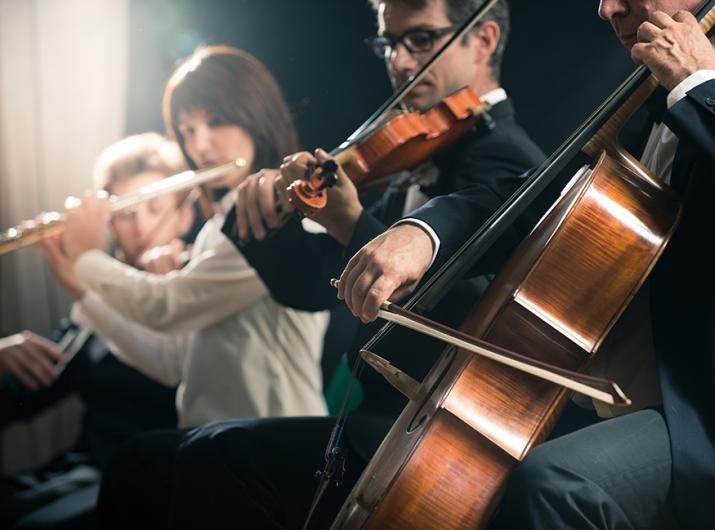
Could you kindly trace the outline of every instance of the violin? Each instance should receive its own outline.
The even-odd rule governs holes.
[[[359,190],[384,182],[385,177],[414,168],[434,157],[437,153],[464,135],[482,118],[489,128],[494,124],[488,113],[489,107],[467,86],[446,97],[425,112],[404,112],[388,118],[409,92],[424,76],[438,59],[451,45],[464,37],[498,0],[487,0],[442,46],[436,53],[339,147],[330,152]],[[296,209],[306,215],[313,215],[327,204],[326,190],[335,182],[336,177],[333,171],[318,167],[316,171],[308,171],[302,180],[294,181],[288,188],[289,199]]]
[[[470,88],[465,87],[446,97],[423,113],[412,111],[399,114],[373,130],[367,137],[338,152],[334,157],[359,190],[371,186],[389,176],[416,167],[432,158],[439,152],[464,135],[483,117],[490,123],[489,108]],[[327,204],[327,197],[324,191],[335,182],[335,168],[318,168],[304,179],[293,182],[288,189],[290,202],[305,215],[312,215]]]

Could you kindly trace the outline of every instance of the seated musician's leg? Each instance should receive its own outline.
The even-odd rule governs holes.
[[[99,529],[165,528],[170,499],[176,453],[184,431],[178,430],[168,430],[149,433],[135,437],[120,447],[106,468],[102,480],[97,506]]]
[[[301,528],[317,487],[315,472],[324,466],[323,454],[335,419],[323,417],[285,418],[258,420],[237,420],[214,423],[191,431],[185,438],[178,452],[169,528],[255,529],[274,528]],[[366,463],[353,454],[349,458],[343,484],[338,488],[330,484],[320,507],[314,528],[328,528]]]
[[[602,422],[545,443],[533,449],[512,475],[492,528],[547,529],[595,529],[660,528],[667,529],[675,527],[669,503],[671,468],[670,444],[665,421],[657,411],[645,410]]]

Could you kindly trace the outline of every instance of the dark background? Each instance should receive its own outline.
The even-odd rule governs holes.
[[[363,44],[362,39],[376,31],[375,16],[366,0],[132,0],[130,16],[130,69],[128,99],[127,134],[163,129],[159,108],[163,86],[177,60],[190,53],[197,44],[230,44],[253,53],[270,69],[283,89],[296,118],[303,148],[334,148],[365,120],[392,93],[383,65]],[[597,0],[557,1],[512,0],[512,32],[503,67],[502,84],[514,99],[520,122],[549,155],[633,69],[629,55],[620,45],[608,24],[597,17]]]
[[[363,38],[376,32],[375,16],[366,0],[132,0],[130,16],[131,40],[127,134],[163,129],[160,107],[163,86],[177,60],[189,54],[197,44],[229,44],[246,50],[258,57],[276,77],[295,116],[303,148],[311,150],[319,146],[329,150],[340,144],[392,93],[384,66],[363,43]],[[548,155],[620,84],[633,69],[629,53],[621,47],[608,24],[597,17],[597,0],[512,0],[512,29],[502,71],[502,84],[514,101],[520,122]],[[325,350],[342,353],[341,339],[328,333]],[[338,357],[326,354],[323,358],[324,375],[328,381]],[[344,306],[338,318],[346,325],[353,321]]]

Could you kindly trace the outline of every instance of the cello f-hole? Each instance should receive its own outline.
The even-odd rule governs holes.
[[[409,434],[417,430],[423,425],[433,412],[433,410],[425,410],[431,399],[434,393],[435,389],[439,387],[441,382],[453,366],[456,355],[456,347],[450,347],[444,353],[440,362],[444,366],[439,370],[439,374],[429,389],[407,426],[406,432]]]

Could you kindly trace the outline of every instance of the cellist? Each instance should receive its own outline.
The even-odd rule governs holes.
[[[224,227],[279,302],[301,309],[322,309],[338,302],[327,279],[341,271],[345,259],[416,204],[422,195],[432,196],[471,186],[478,190],[484,220],[524,181],[518,175],[544,156],[516,122],[513,107],[499,83],[499,71],[509,25],[507,2],[500,0],[487,18],[463,40],[455,43],[404,101],[412,108],[426,110],[461,86],[469,85],[490,105],[495,128],[479,127],[436,161],[441,170],[436,184],[420,183],[407,192],[390,189],[374,208],[363,209],[354,186],[342,173],[328,195],[328,204],[318,220],[330,234],[305,234],[297,218],[288,219],[283,226],[274,215],[274,193],[283,194],[287,180],[302,174],[307,164],[327,157],[303,152],[288,158],[280,173],[266,171],[249,178],[239,189],[236,230],[229,217]],[[313,471],[322,466],[322,454],[335,419],[299,418],[250,422],[222,422],[194,432],[179,449],[171,523],[172,528],[199,526],[256,528],[301,527],[314,493]],[[405,82],[482,2],[437,0],[391,0],[373,2],[378,17],[379,35],[371,43],[387,62],[388,72],[395,87]],[[360,409],[360,424],[347,424],[351,457],[341,489],[330,488],[316,520],[316,528],[330,524],[351,486],[405,403],[378,375],[369,380],[364,380],[365,401]],[[431,364],[430,355],[413,356],[407,344],[398,344],[406,363],[426,370]],[[268,492],[262,499],[244,495],[233,487],[252,489],[259,486]],[[254,238],[249,244],[239,243],[250,231]],[[207,511],[203,499],[211,499],[215,508]],[[284,211],[292,207],[283,201]],[[266,239],[269,228],[275,231]],[[442,348],[436,343],[435,354]]]
[[[649,138],[640,160],[653,174],[669,183],[683,201],[683,215],[679,228],[638,297],[640,311],[632,313],[634,329],[646,332],[645,340],[629,349],[610,352],[615,370],[606,373],[618,381],[622,357],[635,356],[645,364],[656,361],[657,371],[641,373],[640,386],[651,399],[655,392],[657,403],[643,399],[645,409],[604,421],[534,448],[512,476],[494,526],[502,528],[711,528],[713,517],[712,492],[715,485],[715,407],[712,393],[715,361],[713,291],[709,263],[703,259],[702,242],[708,240],[715,153],[715,52],[691,13],[701,3],[697,0],[601,0],[598,14],[610,23],[636,64],[646,64],[667,93],[660,117],[654,110],[652,126],[643,133]],[[450,202],[470,200],[466,193],[437,200],[411,215],[429,224],[433,234],[414,224],[400,224],[371,242],[352,258],[341,278],[339,295],[364,322],[375,318],[378,306],[389,298],[400,299],[416,284],[436,257],[437,263],[470,235],[477,225],[450,215]]]

